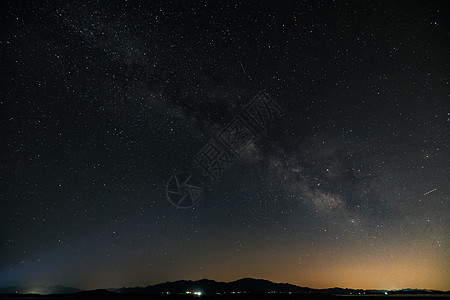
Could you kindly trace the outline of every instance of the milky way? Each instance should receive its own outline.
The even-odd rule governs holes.
[[[2,161],[0,165],[0,287],[62,284],[86,289],[145,285],[181,279],[208,279],[229,281],[248,276],[318,288],[335,287],[395,289],[400,288],[450,289],[449,158],[449,30],[444,2],[394,3],[390,1],[363,2],[338,2],[260,3],[213,1],[140,3],[132,1],[78,1],[29,3],[6,2],[2,5],[0,130]],[[252,124],[243,149],[217,180],[211,181],[198,164],[198,156],[210,141],[224,142],[223,130],[237,119]],[[203,184],[192,208],[179,209],[169,201],[167,193],[169,179],[181,172],[192,174]],[[245,110],[261,92],[281,109],[262,130]]]

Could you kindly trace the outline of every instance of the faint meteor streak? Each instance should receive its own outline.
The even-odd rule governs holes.
[[[427,195],[437,190],[436,188],[433,189],[423,194],[426,195]]]
[[[241,67],[245,75],[247,76],[246,72],[243,65],[241,61],[239,61]]]

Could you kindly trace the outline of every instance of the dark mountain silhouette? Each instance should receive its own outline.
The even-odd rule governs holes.
[[[36,286],[23,288],[15,287],[0,288],[0,294],[15,294],[16,290],[20,294],[29,294],[29,293],[46,295],[51,294],[66,295],[69,297],[108,299],[114,297],[130,295],[143,296],[152,294],[162,296],[168,294],[173,296],[181,294],[200,292],[204,295],[218,295],[245,294],[260,295],[269,293],[278,294],[283,294],[290,293],[304,297],[316,296],[349,295],[384,295],[386,293],[399,295],[403,294],[407,295],[424,295],[439,294],[446,297],[450,297],[450,292],[444,292],[431,290],[409,289],[389,291],[385,290],[371,290],[334,288],[322,289],[313,289],[286,283],[276,283],[262,279],[244,278],[228,283],[205,279],[196,281],[184,280],[162,283],[145,287],[125,287],[116,289],[100,290],[82,291],[78,289],[59,285],[50,287],[40,287]]]
[[[204,279],[197,281],[187,281],[183,280],[174,282],[168,282],[142,288],[142,287],[129,288],[111,289],[114,291],[121,293],[155,293],[159,294],[168,292],[173,293],[184,293],[188,291],[200,291],[204,294],[231,293],[232,292],[259,293],[277,292],[282,293],[293,292],[297,293],[306,292],[311,292],[312,289],[297,286],[285,283],[274,283],[267,280],[248,278],[238,280],[229,283],[221,282],[217,282],[212,280]]]
[[[116,289],[110,289],[110,291],[121,293],[158,294],[166,294],[164,293],[176,294],[199,291],[204,295],[240,293],[250,293],[254,294],[263,293],[284,293],[307,294],[345,295],[383,295],[387,292],[391,294],[444,294],[448,295],[449,292],[436,291],[415,289],[415,290],[408,289],[392,291],[382,290],[370,290],[341,288],[315,289],[308,288],[286,283],[275,283],[267,280],[250,278],[244,278],[228,283],[205,279],[194,281],[189,281],[183,280],[172,282],[168,282],[145,287],[122,288]]]
[[[285,283],[274,283],[268,280],[248,278],[244,278],[233,282],[228,283],[229,292],[232,291],[244,291],[254,293],[282,292],[286,293],[287,292],[298,292],[296,293],[305,292],[311,292],[313,289],[307,288]]]

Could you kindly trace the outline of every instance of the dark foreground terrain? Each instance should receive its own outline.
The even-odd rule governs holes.
[[[271,294],[267,293],[263,294],[239,294],[217,295],[206,295],[201,297],[190,295],[162,295],[140,294],[122,294],[105,291],[94,291],[92,292],[83,292],[71,294],[57,295],[58,294],[47,295],[25,294],[0,294],[0,299],[7,299],[18,300],[23,299],[52,300],[61,299],[70,300],[75,299],[98,300],[108,299],[127,300],[127,299],[142,300],[146,299],[151,300],[155,299],[159,300],[161,299],[168,300],[172,299],[183,300],[190,300],[201,299],[205,300],[210,299],[224,300],[225,299],[248,300],[252,299],[273,300],[278,300],[285,299],[289,300],[302,299],[315,299],[319,300],[324,299],[379,299],[406,299],[410,300],[415,299],[450,299],[450,295],[446,294],[428,295],[409,294],[395,295],[337,295],[315,294]]]

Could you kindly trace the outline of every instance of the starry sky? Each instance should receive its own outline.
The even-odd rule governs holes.
[[[444,1],[147,1],[1,1],[0,62],[0,152],[0,287],[61,284],[87,289],[145,285],[182,279],[232,281],[246,276],[318,288],[334,287],[391,289],[402,288],[450,289],[450,181],[449,170],[450,88],[449,13]],[[238,137],[242,145],[238,154],[224,148],[223,136],[240,119],[248,135]],[[213,181],[200,165],[214,154],[215,163],[225,163],[218,152],[233,158]],[[258,130],[246,113],[259,100],[280,110],[261,110],[266,125]],[[191,207],[180,208],[185,202],[173,202],[174,188],[191,200]],[[198,183],[186,185],[178,177],[188,174]],[[218,153],[205,151],[216,142]]]

